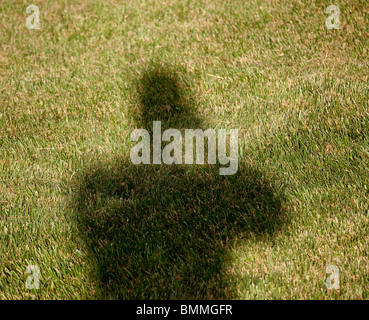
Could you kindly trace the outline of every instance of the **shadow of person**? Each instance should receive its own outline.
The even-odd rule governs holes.
[[[283,221],[283,194],[262,172],[242,164],[235,175],[219,176],[219,165],[133,165],[129,159],[116,158],[100,166],[92,166],[79,177],[75,201],[78,209],[77,221],[79,229],[88,247],[90,261],[94,264],[98,298],[119,299],[200,299],[227,298],[226,292],[230,290],[228,282],[222,271],[228,260],[227,249],[235,238],[247,237],[250,233],[259,234],[265,233],[273,234]],[[140,101],[142,112],[137,118],[138,124],[150,126],[151,120],[160,120],[180,126],[180,115],[190,117],[193,112],[183,96],[183,89],[178,75],[156,66],[145,72],[139,82]],[[199,124],[199,120],[195,118],[185,119],[190,123]]]

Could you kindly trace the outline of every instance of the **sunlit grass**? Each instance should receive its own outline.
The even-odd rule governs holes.
[[[227,254],[219,272],[224,280],[219,288],[222,298],[266,299],[368,299],[369,145],[368,85],[369,9],[366,1],[340,1],[341,21],[340,29],[327,30],[325,9],[331,1],[125,1],[33,1],[40,8],[41,30],[28,30],[25,25],[27,2],[4,0],[0,5],[0,299],[57,299],[114,298],[125,296],[115,284],[124,281],[124,270],[118,272],[120,278],[109,287],[109,272],[107,276],[105,291],[101,291],[101,279],[96,262],[100,256],[93,255],[76,217],[81,212],[75,204],[78,189],[92,171],[109,166],[117,159],[126,159],[130,149],[129,134],[139,122],[131,113],[141,108],[137,83],[152,62],[172,67],[183,85],[185,98],[205,127],[239,128],[240,165],[258,171],[270,189],[283,194],[283,211],[288,220],[271,234],[237,233],[224,249]],[[27,291],[25,269],[30,264],[39,265],[41,272],[41,288],[37,291]],[[340,269],[341,290],[330,292],[325,285],[325,269],[332,263]],[[167,297],[169,291],[145,284],[147,290],[140,291],[142,296],[154,291],[157,297]],[[200,282],[191,288],[201,288],[199,292],[190,292],[189,297],[213,297]],[[170,297],[180,298],[186,290],[179,287]]]

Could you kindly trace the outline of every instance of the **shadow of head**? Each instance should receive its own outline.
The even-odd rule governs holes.
[[[188,79],[185,74],[179,73],[170,67],[153,62],[145,69],[141,73],[141,75],[136,84],[138,94],[139,102],[138,108],[134,108],[132,114],[134,120],[137,126],[149,130],[152,126],[153,121],[161,121],[164,129],[171,127],[180,129],[181,128],[199,127],[201,123],[200,119],[197,117],[192,93],[188,84]]]
[[[189,167],[181,165],[158,166],[146,165],[136,166],[123,161],[117,161],[107,166],[94,169],[83,176],[76,199],[79,210],[78,223],[90,251],[90,257],[95,264],[98,283],[99,296],[104,298],[135,299],[201,299],[224,298],[225,292],[231,290],[226,279],[222,274],[222,268],[227,262],[227,249],[235,238],[240,239],[251,234],[258,235],[265,233],[271,235],[281,225],[283,218],[283,197],[260,172],[241,166],[234,176],[220,176],[217,166]]]

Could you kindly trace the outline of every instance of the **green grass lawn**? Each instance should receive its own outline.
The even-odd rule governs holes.
[[[135,0],[23,1],[1,0],[0,8],[0,299],[362,299],[369,299],[369,7],[366,0],[316,1],[233,0],[141,1]],[[151,128],[153,120],[161,120],[166,128],[239,128],[239,171],[233,176],[220,176],[217,165],[155,165],[135,166],[130,163],[130,133],[136,128]],[[39,266],[41,273],[40,290],[26,288],[26,269],[30,264]],[[325,270],[328,265],[336,265],[340,272],[340,290],[327,290]],[[26,9],[32,3],[40,8],[40,30],[26,29]],[[340,28],[327,30],[325,10],[331,3],[340,7]]]

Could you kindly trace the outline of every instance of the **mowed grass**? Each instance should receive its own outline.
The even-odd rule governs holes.
[[[232,298],[239,299],[367,299],[369,295],[369,220],[369,85],[369,7],[366,1],[340,1],[340,29],[327,30],[325,9],[332,1],[103,1],[33,1],[40,8],[41,30],[29,30],[25,27],[27,2],[3,0],[0,6],[0,299]],[[239,128],[239,172],[233,177],[219,177],[215,168],[207,166],[134,168],[129,162],[130,134],[134,128],[145,125],[145,105],[160,101],[170,110],[178,101],[189,110],[165,124],[183,129],[198,124],[205,128]],[[25,286],[27,265],[38,265],[41,272],[40,290],[28,290]],[[325,268],[334,264],[340,269],[340,290],[327,290]],[[143,80],[153,64],[159,73],[170,69],[167,86]],[[164,94],[161,101],[142,94],[142,85],[150,95]],[[166,87],[179,93],[167,98]],[[159,114],[166,118],[164,108]]]

